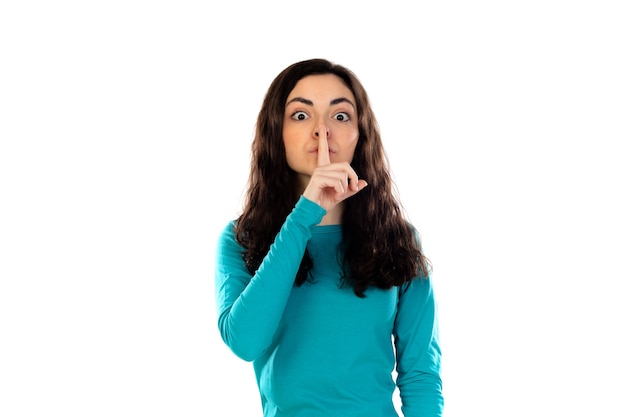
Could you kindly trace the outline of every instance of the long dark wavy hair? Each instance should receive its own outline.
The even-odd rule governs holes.
[[[252,144],[250,173],[242,212],[236,222],[236,238],[244,249],[243,256],[251,275],[257,270],[285,220],[300,196],[296,173],[288,166],[282,133],[284,113],[287,97],[300,79],[310,75],[333,74],[341,78],[354,95],[357,105],[359,137],[351,165],[359,176],[368,182],[368,186],[343,202],[344,208],[342,216],[344,273],[343,284],[351,286],[357,296],[362,297],[368,287],[387,289],[401,285],[415,278],[426,278],[431,268],[429,260],[423,255],[417,232],[405,217],[391,177],[388,160],[382,144],[381,135],[365,89],[352,71],[346,68],[323,59],[312,59],[295,63],[286,68],[273,80],[266,94],[257,120],[255,134]],[[308,252],[303,257],[299,270],[294,280],[296,285],[302,285],[309,277],[313,264]]]

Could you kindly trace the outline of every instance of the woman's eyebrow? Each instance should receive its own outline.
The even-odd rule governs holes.
[[[307,105],[312,106],[313,106],[313,102],[310,100],[300,97],[294,97],[294,98],[290,100],[285,104],[288,105],[293,102],[300,102]]]
[[[312,106],[313,106],[313,102],[311,100],[303,98],[304,97],[294,97],[285,104],[288,105],[293,102],[300,102],[307,105]],[[354,108],[356,109],[356,107],[354,103],[350,100],[344,97],[339,97],[341,98],[337,98],[330,101],[330,105],[335,105],[340,103],[345,102],[349,104]]]
[[[343,97],[339,97],[341,98],[338,98],[331,100],[330,104],[333,105],[339,104],[340,103],[345,102],[349,104],[355,109],[356,109],[356,107],[354,103],[352,103],[352,101],[347,98]]]

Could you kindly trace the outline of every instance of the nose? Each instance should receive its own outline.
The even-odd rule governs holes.
[[[314,132],[314,134],[316,138],[319,138],[321,132],[328,138],[330,133],[329,129],[325,126],[323,125],[319,125],[321,126],[317,126]]]

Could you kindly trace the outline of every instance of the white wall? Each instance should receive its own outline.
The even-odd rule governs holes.
[[[616,1],[436,2],[406,6],[400,2],[260,2],[219,4],[198,1],[156,2],[132,0],[105,2],[7,2],[0,6],[0,326],[0,414],[4,416],[41,416],[58,412],[66,416],[168,416],[261,415],[251,365],[234,358],[218,337],[213,298],[213,255],[218,232],[238,211],[248,169],[248,151],[258,107],[270,82],[284,67],[300,59],[323,56],[354,70],[368,89],[379,120],[401,196],[435,267],[434,278],[440,305],[447,417],[486,416],[623,415],[623,342],[624,219],[626,74],[624,14]]]

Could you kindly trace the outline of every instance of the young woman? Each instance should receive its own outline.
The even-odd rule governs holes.
[[[378,128],[365,88],[349,69],[319,58],[291,64],[274,79],[266,94],[257,120],[247,192],[242,214],[227,225],[219,238],[216,260],[216,295],[219,331],[225,343],[241,359],[253,362],[264,416],[398,417],[392,397],[398,387],[404,416],[442,416],[443,403],[436,305],[429,275],[430,266],[421,249],[417,232],[404,216],[394,188]]]

